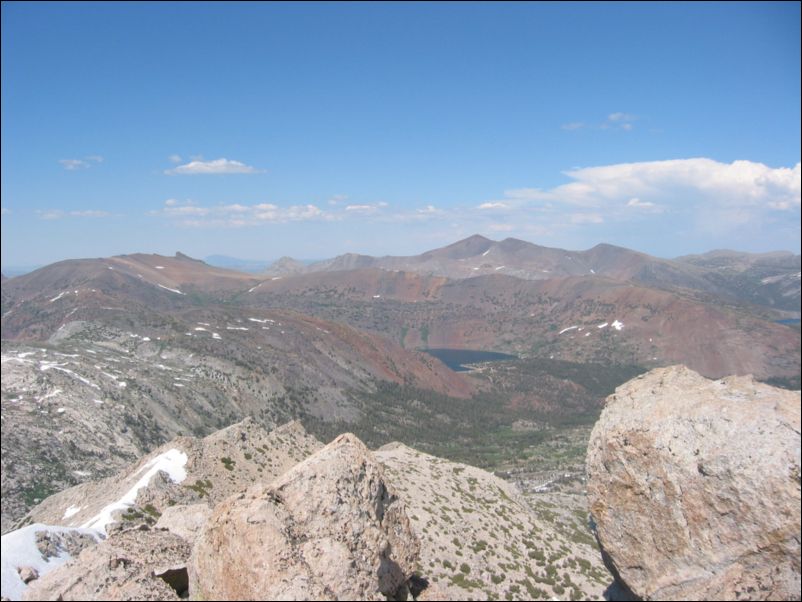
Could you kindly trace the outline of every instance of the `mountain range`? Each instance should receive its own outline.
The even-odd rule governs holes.
[[[175,436],[207,434],[250,415],[268,430],[295,418],[323,439],[350,429],[375,447],[396,439],[425,451],[513,473],[539,487],[559,465],[578,476],[581,443],[557,464],[533,460],[541,452],[552,454],[552,432],[581,442],[601,408],[603,397],[632,376],[650,368],[681,362],[709,377],[750,373],[763,380],[799,387],[800,327],[776,322],[799,317],[799,256],[782,253],[757,256],[724,251],[667,261],[606,244],[581,253],[551,249],[512,239],[497,242],[475,236],[413,257],[344,256],[308,265],[284,257],[268,273],[256,274],[215,267],[177,252],[174,257],[146,254],[64,261],[2,281],[3,532],[36,502],[66,487],[109,474]],[[429,348],[479,349],[513,353],[518,359],[478,366],[458,374],[422,350]]]

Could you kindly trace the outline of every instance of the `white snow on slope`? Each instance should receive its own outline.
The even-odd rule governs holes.
[[[97,532],[87,529],[79,529],[34,523],[20,529],[7,533],[0,538],[2,542],[1,595],[11,600],[20,600],[27,586],[19,576],[18,569],[22,567],[30,567],[36,569],[40,577],[61,565],[71,558],[68,553],[63,552],[58,556],[44,560],[36,544],[36,532],[47,531],[53,533],[78,532],[88,534],[98,539]]]
[[[59,293],[56,297],[55,297],[48,302],[52,303],[59,299],[64,295],[68,293],[68,291],[67,291]]]
[[[487,249],[481,256],[487,256],[491,249]]]
[[[616,319],[612,324],[612,327],[617,330],[620,331],[624,326],[624,324]]]
[[[607,322],[600,324],[596,327],[600,329],[607,327],[610,324]]]
[[[573,330],[578,328],[578,326],[571,326],[566,328],[565,328],[558,333],[558,335],[560,335],[568,331]]]
[[[173,289],[160,284],[158,284],[159,287],[164,289],[181,295],[185,295],[186,294],[177,289]]]
[[[176,449],[171,449],[150,460],[140,471],[145,470],[145,474],[118,500],[106,506],[95,516],[81,526],[81,528],[94,529],[105,534],[107,525],[114,521],[112,514],[117,511],[126,509],[134,504],[139,490],[148,485],[151,479],[158,471],[165,471],[173,482],[180,483],[186,478],[186,471],[184,467],[188,459],[186,453]]]

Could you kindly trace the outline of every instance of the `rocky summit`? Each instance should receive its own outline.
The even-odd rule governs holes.
[[[382,468],[365,446],[353,435],[346,433],[269,485],[258,485],[220,504],[198,536],[191,559],[190,581],[193,594],[204,599],[322,599],[379,600],[406,598],[406,581],[410,577],[419,553],[419,543],[411,531],[404,504],[386,482]]]
[[[590,437],[587,460],[589,502],[599,542],[611,569],[635,596],[653,600],[800,599],[800,393],[778,389],[755,382],[751,377],[732,377],[711,381],[680,365],[651,371],[619,387],[608,402]]]

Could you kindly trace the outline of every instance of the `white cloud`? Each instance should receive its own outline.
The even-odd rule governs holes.
[[[633,122],[639,119],[638,115],[622,112],[615,112],[608,115],[604,121],[597,125],[589,124],[579,121],[566,123],[560,126],[562,130],[570,131],[574,131],[582,129],[601,130],[620,130],[629,131],[633,130],[634,126]]]
[[[634,208],[643,211],[655,213],[663,212],[664,208],[650,201],[643,201],[636,197],[634,197],[628,200],[625,206]]]
[[[443,211],[430,204],[425,207],[421,209],[417,209],[416,212],[421,215],[435,215],[442,214]]]
[[[312,204],[283,207],[270,203],[262,203],[247,205],[237,203],[211,206],[200,206],[192,201],[179,201],[175,199],[169,199],[164,202],[163,208],[155,211],[150,211],[149,215],[165,217],[177,221],[180,225],[188,227],[243,227],[271,223],[283,223],[297,221],[330,220],[334,217]]]
[[[76,210],[66,211],[58,209],[48,209],[44,210],[35,210],[40,219],[47,220],[56,220],[70,217],[95,218],[108,217],[113,215],[110,212],[102,210]]]
[[[169,161],[174,164],[178,164],[182,162],[182,160],[183,160],[181,156],[177,154],[173,154],[168,157],[168,161]]]
[[[208,175],[231,174],[252,174],[261,173],[263,171],[238,161],[221,158],[209,161],[193,160],[186,164],[169,169],[163,172],[168,175]]]
[[[622,112],[616,112],[609,115],[608,116],[606,121],[614,123],[623,122],[630,122],[636,120],[637,116],[630,114]]]
[[[112,215],[110,212],[101,210],[83,210],[81,211],[70,211],[69,214],[70,216],[79,217],[107,217]]]
[[[71,170],[69,171],[84,169],[90,167],[90,164],[86,161],[79,159],[60,159],[58,162],[63,166],[65,170]]]
[[[346,195],[342,194],[336,194],[329,198],[328,200],[328,204],[332,205],[336,205],[340,203],[344,202],[350,198]]]
[[[480,204],[477,208],[481,210],[503,209],[507,209],[510,207],[508,203],[496,201],[490,201],[492,202],[487,202]]]
[[[58,160],[65,170],[73,171],[77,170],[88,169],[92,163],[102,163],[105,159],[99,155],[91,155],[85,157],[82,159],[62,159]]]
[[[628,204],[632,199],[649,198],[651,203],[669,205],[688,202],[726,206],[744,206],[765,207],[781,210],[800,206],[800,163],[792,168],[771,168],[763,164],[747,161],[738,161],[728,164],[705,158],[685,159],[635,163],[627,163],[571,170],[564,173],[574,181],[546,190],[534,188],[513,190],[505,192],[509,198],[560,203],[585,207],[603,207],[615,204]]]
[[[6,215],[11,213],[10,209],[9,209],[6,207],[1,207],[0,210],[0,215]]]
[[[346,205],[345,211],[354,214],[374,214],[376,213],[388,205],[386,202],[378,202],[378,203]]]

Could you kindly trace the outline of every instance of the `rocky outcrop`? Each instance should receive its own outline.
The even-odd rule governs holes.
[[[800,394],[757,383],[750,377],[731,377],[711,382],[681,365],[652,371],[619,387],[608,402],[590,438],[587,460],[589,501],[599,541],[613,571],[634,594],[645,599],[800,599]]]
[[[186,561],[190,552],[190,545],[183,539],[165,531],[133,529],[117,533],[102,543],[86,548],[78,557],[31,583],[23,598],[27,600],[178,600],[187,595]]]
[[[345,599],[379,600],[406,596],[406,585],[418,556],[419,543],[411,531],[404,505],[385,481],[383,469],[364,445],[354,435],[344,434],[269,485],[260,484],[219,504],[196,540],[190,563],[190,590],[193,596],[203,599]]]
[[[188,505],[178,505],[167,507],[161,515],[155,525],[155,529],[164,529],[181,537],[192,545],[201,529],[211,515],[212,509],[204,503]]]
[[[150,524],[171,506],[205,503],[211,507],[235,493],[242,491],[255,482],[269,482],[320,448],[322,444],[306,432],[297,420],[268,432],[250,417],[201,439],[180,437],[160,447],[114,476],[97,481],[87,482],[53,495],[31,510],[25,520],[53,525],[82,526],[105,529],[128,527],[143,519]],[[108,515],[103,527],[98,527],[97,516]]]

